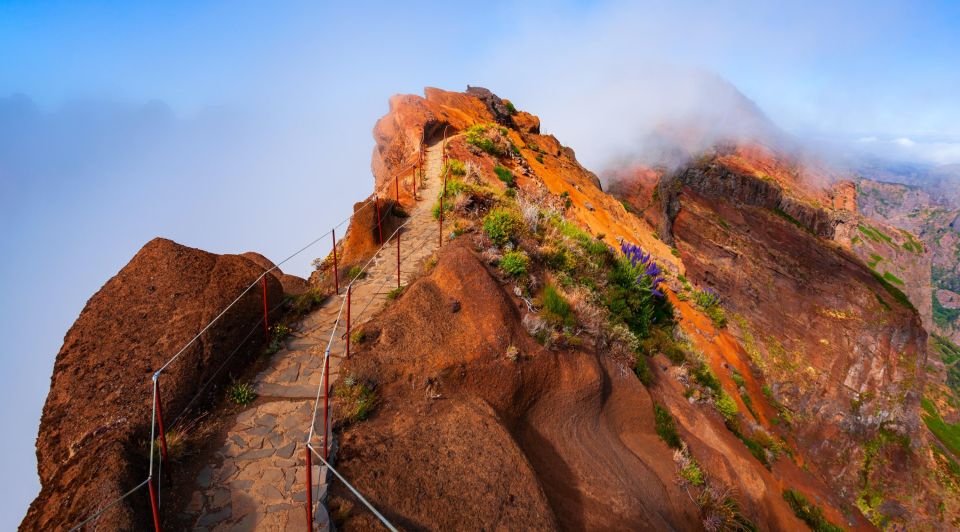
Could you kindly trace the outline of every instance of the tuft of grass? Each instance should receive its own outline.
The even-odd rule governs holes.
[[[542,310],[543,317],[550,322],[560,326],[573,326],[575,322],[572,308],[570,304],[559,292],[553,284],[545,284],[541,298]]]
[[[245,406],[253,402],[257,398],[257,394],[253,390],[252,386],[247,383],[234,382],[227,390],[228,398],[234,403],[240,406]]]
[[[484,218],[482,225],[484,231],[494,244],[502,246],[516,239],[519,235],[523,227],[523,222],[516,212],[503,208],[492,209]]]
[[[489,127],[487,124],[477,124],[467,129],[465,133],[465,139],[467,143],[472,145],[491,155],[498,156],[504,155],[503,151],[493,139],[487,134]]]
[[[793,511],[796,516],[802,520],[815,532],[843,532],[843,528],[829,522],[824,515],[823,510],[812,503],[802,494],[796,490],[788,489],[783,491],[783,497]]]
[[[506,102],[505,100],[505,105],[508,112],[511,116],[516,114],[518,111],[514,105],[511,101],[507,100]]]
[[[355,329],[350,336],[351,343],[355,344],[359,344],[363,343],[366,339],[366,332],[362,329]]]
[[[670,448],[677,449],[682,449],[682,442],[677,431],[675,422],[671,414],[665,408],[658,404],[654,403],[655,423],[655,428],[658,435]]]
[[[707,388],[711,389],[715,393],[720,393],[722,389],[719,380],[709,367],[705,364],[702,363],[691,370],[691,374],[695,382]]]
[[[333,393],[341,403],[341,411],[344,423],[350,424],[366,420],[372,412],[377,402],[377,396],[373,386],[366,382],[360,382],[352,375],[347,375],[337,386]]]
[[[681,477],[690,484],[694,486],[701,486],[705,484],[704,475],[698,463],[691,458],[687,464],[681,469],[679,473]]]
[[[464,162],[457,159],[448,159],[444,171],[445,175],[450,176],[462,177],[466,175],[466,167]]]
[[[498,178],[503,182],[509,187],[515,186],[515,177],[511,171],[505,167],[498,165],[494,167],[494,171]]]
[[[650,385],[653,381],[653,374],[649,366],[648,358],[642,353],[638,351],[634,353],[633,367],[633,371],[640,381],[640,382],[646,386]]]
[[[387,298],[390,300],[394,300],[398,298],[403,292],[406,287],[405,286],[401,286],[390,290],[387,294]]]
[[[348,270],[347,275],[347,279],[351,280],[358,280],[366,278],[366,273],[360,265],[355,265]]]
[[[721,391],[718,398],[716,400],[715,404],[718,411],[726,421],[730,422],[736,419],[739,410],[735,401],[732,397],[725,392]]]
[[[499,262],[499,266],[504,273],[511,277],[517,278],[526,274],[529,263],[529,258],[523,251],[512,251],[505,254]]]

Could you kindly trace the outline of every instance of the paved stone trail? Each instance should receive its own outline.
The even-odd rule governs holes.
[[[305,442],[312,415],[313,402],[321,382],[324,351],[345,294],[341,286],[342,295],[330,298],[302,321],[299,328],[285,343],[285,347],[271,357],[270,365],[255,378],[254,387],[262,400],[237,416],[213,462],[202,469],[186,512],[196,530],[302,530],[306,529]],[[411,218],[401,234],[401,284],[412,275],[424,259],[437,249],[438,223],[433,219],[431,209],[441,188],[441,147],[439,143],[426,149],[425,177],[419,201],[411,211]],[[386,302],[388,292],[397,287],[396,246],[388,243],[369,265],[366,277],[354,283],[352,294],[352,325],[360,325],[374,315]],[[341,323],[331,348],[330,383],[335,382],[345,346],[342,338],[345,326]],[[314,502],[325,497],[330,475],[324,468],[314,465]],[[320,504],[314,516],[316,528],[330,530],[325,504]],[[322,435],[323,425],[320,411],[316,431]],[[315,436],[313,442],[319,442],[322,436]]]

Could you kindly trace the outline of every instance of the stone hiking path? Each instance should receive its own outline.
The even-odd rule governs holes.
[[[332,297],[306,317],[281,350],[272,356],[268,367],[257,375],[253,384],[261,399],[236,417],[213,461],[200,471],[184,519],[192,521],[193,530],[302,530],[306,529],[305,442],[311,420],[313,405],[321,380],[324,351],[346,291],[341,286],[341,295]],[[438,143],[426,149],[424,182],[420,191],[420,200],[410,212],[411,219],[401,232],[401,284],[405,282],[438,247],[438,223],[432,216],[432,206],[441,189],[442,145]],[[366,277],[354,283],[352,294],[352,326],[359,326],[384,306],[388,292],[397,287],[396,246],[391,240],[368,266]],[[336,380],[345,345],[342,335],[345,329],[345,313],[331,349],[330,366],[330,388]],[[314,465],[314,502],[324,502],[331,475],[324,466]],[[314,514],[315,526],[320,530],[331,530],[325,504],[319,504]],[[317,418],[315,444],[322,440],[322,406]],[[336,447],[333,441],[331,457]]]

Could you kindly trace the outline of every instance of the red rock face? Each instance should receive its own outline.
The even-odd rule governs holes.
[[[38,470],[43,488],[20,527],[25,530],[66,529],[146,479],[151,408],[151,375],[265,270],[259,265],[239,255],[216,255],[157,238],[143,247],[136,256],[91,299],[67,334],[55,362],[50,389],[43,411],[37,442]],[[250,292],[161,375],[161,395],[168,423],[182,410],[225,359],[263,319],[262,291],[258,288]],[[150,521],[147,493],[143,490],[105,513],[96,525],[105,530],[143,530]],[[283,289],[277,277],[267,276],[268,306],[273,309],[283,301]],[[263,334],[252,334],[250,349],[255,351],[263,340]],[[244,351],[235,359],[242,364]]]

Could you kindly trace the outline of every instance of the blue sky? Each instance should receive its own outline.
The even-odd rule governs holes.
[[[724,97],[707,88],[671,83],[659,75],[665,66],[701,69],[729,80],[789,132],[895,149],[898,156],[931,163],[960,162],[960,6],[947,2],[496,2],[471,3],[379,2],[308,2],[0,2],[0,294],[0,334],[6,340],[0,354],[0,413],[5,431],[0,467],[8,479],[0,488],[0,529],[15,527],[38,488],[32,447],[55,353],[86,300],[146,242],[157,235],[215,252],[259,251],[276,260],[324,231],[370,191],[371,125],[386,111],[389,94],[421,91],[425,85],[460,90],[468,84],[486,86],[542,117],[544,129],[576,149],[580,160],[595,171],[634,146],[644,130],[678,110],[714,105]],[[305,260],[293,272],[306,273]]]

